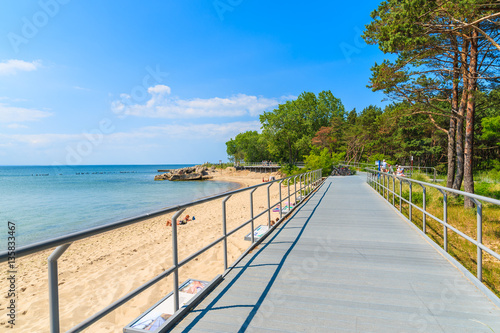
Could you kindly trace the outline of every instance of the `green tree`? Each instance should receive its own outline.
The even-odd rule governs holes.
[[[329,176],[333,169],[333,159],[331,154],[328,149],[329,148],[325,148],[320,151],[317,149],[313,149],[309,155],[305,157],[305,165],[307,169],[313,170],[322,169],[322,176]]]
[[[466,192],[474,193],[474,185],[472,168],[476,104],[476,93],[479,77],[490,79],[497,75],[490,75],[493,68],[497,68],[497,51],[499,13],[493,12],[499,5],[487,4],[483,1],[473,0],[449,1],[389,0],[381,3],[377,10],[372,13],[373,22],[367,26],[364,37],[368,43],[377,44],[383,52],[398,54],[398,59],[393,62],[385,61],[372,69],[371,86],[373,90],[382,90],[390,96],[404,100],[410,104],[414,113],[425,113],[437,128],[448,134],[448,186],[452,178],[454,158],[454,145],[456,145],[457,171],[453,184],[454,188],[460,187],[463,175]],[[435,117],[449,116],[449,129],[439,126]],[[442,108],[441,101],[447,101],[450,106]],[[462,139],[463,124],[465,118],[465,135]],[[472,206],[472,201],[466,200],[466,206]],[[458,88],[462,81],[461,92]]]
[[[307,92],[302,93],[296,100],[287,102],[278,106],[278,108],[270,112],[265,112],[260,117],[263,129],[263,133],[268,139],[268,146],[270,153],[281,161],[286,161],[289,163],[293,163],[301,159],[310,152],[312,139],[321,127],[325,127],[329,126],[333,118],[343,119],[345,116],[345,111],[340,99],[334,97],[330,91],[323,91],[316,97],[315,93]]]
[[[243,159],[246,162],[256,162],[271,159],[271,156],[267,149],[265,137],[256,131],[246,131],[248,132],[241,133],[236,136],[234,140],[232,139],[226,143],[227,149],[227,153],[232,161],[238,161]]]

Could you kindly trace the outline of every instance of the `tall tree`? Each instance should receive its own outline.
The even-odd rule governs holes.
[[[293,163],[301,159],[310,152],[312,139],[320,128],[329,126],[333,118],[338,117],[343,118],[345,114],[344,107],[339,99],[335,98],[330,91],[323,91],[316,97],[315,93],[308,92],[304,92],[295,101],[288,101],[272,111],[266,112],[260,116],[264,134],[269,138],[269,149],[272,154],[282,161],[287,161]]]
[[[372,14],[373,22],[368,25],[364,37],[367,42],[378,45],[385,52],[398,54],[398,58],[394,63],[386,62],[373,68],[371,87],[375,90],[383,90],[387,93],[407,101],[411,104],[414,113],[426,113],[433,124],[448,135],[448,185],[453,177],[453,145],[456,144],[456,171],[453,186],[460,187],[462,174],[465,180],[465,190],[473,194],[473,156],[475,97],[478,78],[495,79],[488,73],[497,66],[498,55],[492,55],[492,47],[480,47],[479,34],[494,47],[499,36],[496,21],[499,16],[493,13],[490,3],[486,7],[484,1],[464,0],[457,2],[447,1],[389,0],[383,2]],[[462,170],[462,135],[464,110],[466,125],[464,155]],[[436,117],[451,117],[448,129],[443,128]],[[459,72],[463,82],[460,103],[458,103],[459,89]],[[465,206],[472,206],[472,202],[466,199]],[[443,100],[448,103],[449,107],[442,107]]]

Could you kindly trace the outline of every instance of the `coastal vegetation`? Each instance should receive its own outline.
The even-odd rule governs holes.
[[[323,91],[316,95],[311,92],[303,92],[298,98],[286,102],[260,116],[261,132],[254,131],[241,133],[227,143],[227,152],[231,160],[253,162],[264,160],[278,161],[285,165],[304,160],[307,168],[322,168],[324,175],[329,173],[328,165],[338,161],[373,163],[384,158],[392,164],[409,165],[413,157],[413,164],[436,168],[439,173],[446,174],[446,186],[474,193],[477,185],[483,193],[485,185],[475,184],[474,177],[480,176],[494,182],[500,182],[500,57],[499,5],[473,0],[454,2],[407,0],[389,0],[381,3],[372,14],[372,22],[366,26],[363,37],[368,44],[376,45],[391,58],[372,67],[372,75],[367,81],[371,90],[383,92],[392,103],[383,108],[372,104],[359,111],[355,109],[346,112],[343,102],[330,91]],[[465,207],[473,207],[473,203],[466,198]]]

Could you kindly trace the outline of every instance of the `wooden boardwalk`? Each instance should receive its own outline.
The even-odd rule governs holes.
[[[171,330],[177,332],[417,332],[500,332],[500,310],[473,284],[404,220],[358,176],[328,178],[321,188],[287,222],[282,225],[227,275],[223,282]]]

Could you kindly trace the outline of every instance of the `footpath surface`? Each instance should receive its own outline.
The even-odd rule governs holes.
[[[284,223],[249,255],[243,259],[207,297],[173,328],[173,332],[414,332],[500,332],[500,310],[484,294],[410,226],[376,193],[367,185],[361,176],[329,177],[321,188]]]

